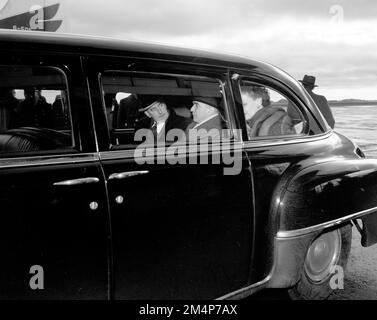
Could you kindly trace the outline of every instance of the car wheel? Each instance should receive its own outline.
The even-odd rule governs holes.
[[[322,300],[328,298],[333,290],[330,286],[330,282],[335,266],[340,266],[345,270],[350,252],[352,239],[352,226],[349,224],[341,228],[331,231],[323,233],[314,240],[307,251],[306,257],[299,282],[292,288],[288,290],[290,297],[296,300]]]

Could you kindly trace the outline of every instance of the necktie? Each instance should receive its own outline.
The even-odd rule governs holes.
[[[157,137],[157,122],[154,122],[151,128],[153,135],[156,140]]]

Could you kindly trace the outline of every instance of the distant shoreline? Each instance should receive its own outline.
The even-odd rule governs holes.
[[[356,106],[377,106],[377,101],[372,101],[364,100],[366,101],[360,100],[338,101],[334,101],[330,100],[328,104],[332,107],[337,107]]]
[[[356,101],[344,102],[336,101],[338,102],[333,101],[329,101],[329,105],[332,107],[338,107],[355,106],[377,106],[377,101]]]

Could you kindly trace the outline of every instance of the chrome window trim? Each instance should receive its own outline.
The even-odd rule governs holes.
[[[104,160],[112,160],[128,158],[133,159],[136,148],[133,149],[111,150],[92,153],[76,154],[78,153],[53,155],[37,156],[14,157],[0,158],[0,168],[17,167],[22,166],[51,164],[70,163]],[[253,148],[264,146],[283,145],[288,144],[299,143],[307,141],[316,141],[327,138],[332,134],[332,130],[319,136],[307,137],[304,139],[297,139],[286,141],[277,141],[270,144],[266,144],[262,141],[258,143],[247,141],[246,142],[236,141],[232,142],[238,149]],[[208,151],[205,153],[221,152],[221,147],[229,144],[217,143],[216,144],[208,145]],[[166,147],[156,148],[157,149],[152,148],[156,154],[164,155],[166,154],[162,152]],[[199,153],[200,149],[200,145],[196,145]],[[183,144],[175,146],[184,146]],[[189,151],[188,155],[190,155]]]
[[[282,138],[281,137],[277,139],[278,136],[273,137],[266,139],[244,141],[245,149],[249,148],[268,147],[273,146],[293,144],[309,142],[313,142],[327,139],[328,138],[333,135],[333,131],[331,130],[324,133],[318,134],[319,135],[309,136],[305,135],[292,137],[290,136],[286,136],[285,135],[286,139]]]
[[[294,230],[284,231],[279,231],[277,234],[277,238],[284,239],[296,237],[308,234],[326,229],[340,225],[350,220],[354,220],[369,214],[377,212],[377,207],[374,207],[361,211],[336,219],[316,225],[304,228]]]
[[[200,144],[193,144],[194,150],[190,149],[190,145],[180,144],[174,144],[174,147],[181,148],[186,147],[187,153],[184,153],[180,158],[193,155],[203,155],[203,156],[212,154],[221,153],[224,149],[228,152],[228,147],[229,145],[232,152],[236,150],[242,151],[244,148],[244,142],[240,141],[234,141],[226,142],[220,141],[213,144],[206,144],[207,150],[201,150]],[[112,150],[104,151],[99,152],[99,156],[100,160],[135,159],[135,153],[137,146],[133,149]],[[173,158],[177,158],[176,154],[172,156],[171,155],[167,156],[165,151],[171,147],[167,144],[166,146],[156,147],[158,148],[150,147],[146,147],[147,152],[153,153],[153,156],[149,157],[145,157],[146,160],[151,158],[158,159],[161,157],[168,159]]]
[[[243,149],[246,150],[253,148],[275,146],[293,144],[309,142],[313,142],[327,139],[333,135],[333,131],[331,130],[324,133],[318,135],[312,136],[306,136],[276,140],[272,139],[256,141],[231,141],[236,145],[242,145]],[[110,159],[125,158],[123,157],[129,158],[133,157],[133,155],[138,145],[136,145],[132,148],[127,148],[118,150],[116,149],[107,150],[99,152],[102,159]],[[221,146],[228,145],[221,141],[215,144],[208,145],[210,151],[213,151],[213,146]],[[176,144],[173,146],[180,147],[185,146],[183,144]],[[156,149],[153,147],[148,148],[148,150],[154,150]],[[159,151],[156,152],[161,152],[162,148],[155,148]],[[200,145],[198,143],[198,150]]]
[[[123,74],[127,75],[131,74],[150,75],[164,76],[179,77],[183,77],[192,80],[196,80],[200,79],[202,80],[215,79],[219,81],[221,81],[220,79],[212,77],[200,75],[192,74],[175,73],[169,72],[148,71],[128,70],[107,69],[102,72],[101,76],[105,74],[106,73]],[[149,60],[152,61],[153,63],[153,60]],[[225,69],[227,68],[222,68]]]
[[[93,106],[91,93],[91,89],[88,76],[86,74],[85,78],[85,82],[87,89],[89,102],[90,108],[91,120],[93,127],[93,131],[95,143],[96,152],[98,153],[99,151],[99,145],[98,141],[97,130],[95,122],[94,114],[93,110]],[[82,64],[82,60],[81,58],[81,62]]]
[[[53,165],[62,164],[73,164],[87,162],[92,162],[99,161],[99,157],[97,153],[91,153],[79,154],[73,153],[75,154],[61,154],[57,155],[35,156],[26,157],[4,158],[0,158],[0,169],[9,168],[23,167],[34,166]]]
[[[233,96],[232,90],[230,86],[228,88],[226,85],[227,81],[225,80],[217,79],[219,82],[221,87],[221,91],[224,103],[224,115],[226,119],[222,119],[228,124],[228,128],[223,128],[230,130],[231,138],[238,141],[242,141],[242,134],[239,136],[235,134],[236,126],[236,121],[234,117],[234,114],[235,110],[230,107],[227,93],[228,89]],[[220,117],[223,118],[223,117],[220,111]]]

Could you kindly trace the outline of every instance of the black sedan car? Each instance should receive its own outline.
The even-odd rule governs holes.
[[[367,159],[355,143],[331,129],[308,94],[296,80],[274,66],[245,58],[166,46],[106,39],[35,32],[0,31],[0,253],[0,299],[233,299],[245,297],[265,288],[286,288],[291,297],[301,299],[324,299],[331,293],[337,270],[344,270],[350,250],[352,223],[361,231],[363,247],[377,243],[377,160]]]

